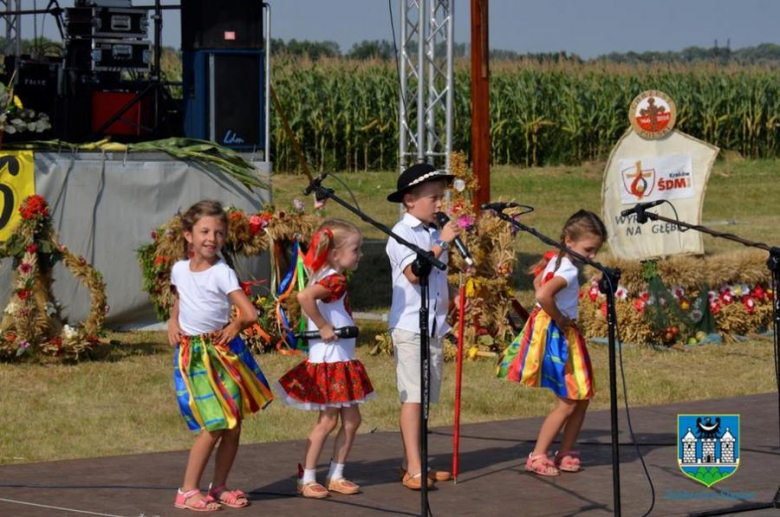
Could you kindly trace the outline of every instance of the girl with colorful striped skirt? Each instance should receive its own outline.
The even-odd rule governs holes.
[[[198,511],[215,511],[224,506],[238,509],[249,505],[245,492],[226,488],[227,479],[238,449],[242,422],[245,417],[266,407],[273,398],[267,381],[239,334],[243,329],[256,322],[258,313],[241,288],[234,271],[217,255],[226,241],[227,217],[220,203],[202,200],[189,209],[182,217],[189,260],[178,261],[171,270],[171,280],[176,296],[168,326],[169,343],[176,348],[174,367],[174,382],[180,411],[190,430],[199,433],[191,449],[183,483],[177,492],[174,504],[176,508]],[[219,447],[212,482],[206,495],[202,494],[199,487],[202,475],[212,451],[219,442]],[[231,304],[238,308],[238,317],[229,322]]]
[[[544,421],[534,451],[530,453],[526,463],[526,470],[542,476],[558,476],[561,471],[576,472],[580,470],[579,453],[572,448],[581,428],[589,402],[594,394],[593,370],[585,341],[574,323],[578,313],[579,289],[579,263],[562,252],[548,256],[534,268],[537,305],[522,331],[504,353],[499,364],[497,376],[530,387],[549,388],[558,398],[557,405]],[[606,229],[599,217],[591,212],[581,210],[572,216],[564,226],[561,237],[562,244],[583,256],[593,258],[606,238]],[[548,450],[562,428],[563,434],[559,449],[552,461],[548,456]]]

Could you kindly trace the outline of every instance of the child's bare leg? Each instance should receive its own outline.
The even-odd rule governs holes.
[[[237,427],[223,432],[221,441],[217,450],[214,475],[212,486],[216,488],[226,484],[228,476],[232,467],[239,445],[241,429],[240,423]]]
[[[543,422],[536,445],[533,452],[534,456],[546,454],[561,429],[574,411],[576,406],[576,401],[559,398],[556,406]]]
[[[210,432],[204,430],[199,434],[191,448],[186,469],[181,491],[186,492],[200,488],[200,481],[204,470],[213,449],[222,435],[222,431]],[[205,497],[202,495],[196,495],[187,500],[188,505],[194,503]]]
[[[329,434],[335,429],[338,424],[339,418],[339,408],[329,408],[320,412],[317,423],[311,432],[308,438],[306,447],[304,467],[307,469],[315,469],[323,446]]]
[[[572,449],[581,429],[586,413],[589,404],[589,400],[580,400],[575,402],[575,407],[570,417],[566,420],[558,456],[565,456]]]
[[[400,421],[400,426],[404,448],[405,468],[411,475],[415,475],[421,472],[421,460],[419,452],[420,440],[420,403],[402,403]]]
[[[340,409],[342,425],[334,440],[333,460],[339,464],[344,464],[353,444],[358,429],[361,423],[361,417],[358,405],[356,405]]]

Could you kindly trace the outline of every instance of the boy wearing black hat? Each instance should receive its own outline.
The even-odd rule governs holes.
[[[421,388],[420,383],[420,335],[419,314],[421,303],[419,279],[411,270],[416,257],[414,252],[390,238],[386,248],[391,263],[393,292],[389,321],[393,344],[398,389],[401,403],[400,425],[404,448],[404,463],[402,467],[402,483],[408,488],[415,490],[422,489],[421,460],[419,452]],[[452,220],[440,230],[435,227],[435,214],[441,210],[445,190],[454,177],[426,164],[417,164],[404,171],[398,178],[396,191],[387,197],[388,201],[403,203],[407,212],[393,228],[393,232],[422,249],[432,251],[435,257],[446,264],[449,245],[460,233],[460,228]],[[430,402],[434,403],[438,401],[443,369],[443,338],[449,329],[446,319],[449,302],[449,288],[446,272],[433,268],[429,277],[429,298],[430,362]],[[449,472],[431,470],[427,478],[428,484],[449,479]]]

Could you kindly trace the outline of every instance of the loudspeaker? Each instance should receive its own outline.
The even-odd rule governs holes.
[[[258,0],[181,0],[181,13],[182,51],[209,49],[261,49],[263,45],[262,16],[262,1]]]
[[[184,132],[187,137],[213,141],[224,146],[239,150],[263,149],[265,140],[265,83],[264,52],[259,50],[203,50],[183,53],[184,118]]]

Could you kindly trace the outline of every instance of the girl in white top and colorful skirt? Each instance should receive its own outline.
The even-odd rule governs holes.
[[[214,201],[201,201],[192,206],[182,217],[189,259],[175,263],[171,272],[171,283],[174,288],[175,300],[168,325],[168,336],[171,346],[175,346],[174,381],[180,411],[190,430],[199,433],[191,449],[183,483],[175,497],[175,508],[199,511],[216,511],[222,506],[241,508],[249,504],[246,494],[239,490],[229,490],[225,485],[238,449],[242,419],[268,405],[273,398],[266,379],[239,334],[244,329],[257,321],[256,308],[241,289],[234,271],[220,258],[219,253],[226,240],[227,216],[221,205]],[[202,494],[199,487],[202,475],[211,453],[219,442],[219,447],[212,481],[207,495]],[[231,304],[237,307],[239,315],[230,322]]]

